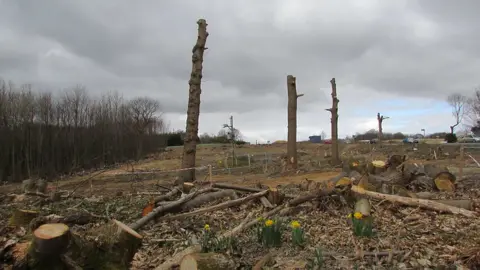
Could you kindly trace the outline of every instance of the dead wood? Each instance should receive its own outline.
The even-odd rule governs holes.
[[[268,201],[273,205],[280,205],[283,201],[285,197],[286,196],[282,193],[276,188],[271,188],[268,190],[267,197]]]
[[[189,94],[187,111],[186,128],[182,160],[182,167],[183,171],[180,171],[178,180],[180,185],[188,181],[192,182],[195,181],[195,163],[197,143],[199,141],[198,134],[200,107],[201,86],[204,54],[206,47],[206,43],[208,35],[207,28],[207,22],[203,19],[199,19],[197,22],[198,25],[197,40],[192,50],[192,69],[189,82]]]
[[[178,200],[171,203],[167,205],[163,205],[156,208],[151,212],[137,221],[128,226],[134,230],[138,230],[156,217],[163,213],[172,209],[174,209],[180,206],[186,202],[192,199],[198,195],[208,192],[212,190],[212,188],[206,188],[194,192],[183,197]]]
[[[181,191],[177,188],[176,187],[164,195],[158,197],[154,199],[155,204],[169,199],[178,193],[181,193]]]
[[[264,191],[264,189],[256,188],[245,187],[232,185],[220,183],[215,183],[211,186],[215,188],[230,189],[245,192],[252,192],[256,193],[259,192]],[[294,195],[284,194],[285,198],[295,198],[295,196]]]
[[[365,195],[375,199],[386,200],[392,202],[410,206],[415,206],[437,211],[450,213],[455,214],[459,214],[468,217],[476,217],[478,213],[471,211],[452,206],[447,205],[437,202],[429,200],[405,197],[393,195],[384,194],[370,191],[364,189],[357,186],[352,186],[351,190],[355,193]]]
[[[263,196],[259,198],[261,199],[260,200],[262,204],[265,208],[274,208],[274,207],[270,202],[265,196]]]
[[[18,227],[28,227],[28,225],[31,221],[37,217],[39,213],[36,211],[27,210],[21,209],[14,209],[11,217],[9,221],[9,225],[11,226]]]
[[[224,254],[216,253],[194,253],[192,254],[188,254],[183,257],[180,263],[180,270],[192,270],[223,269],[235,269],[235,262],[229,257]]]
[[[287,159],[288,169],[296,170],[298,165],[297,156],[297,99],[304,94],[297,94],[296,85],[296,79],[293,75],[288,75],[287,78],[288,105],[287,112],[288,127],[287,150]]]
[[[272,259],[274,254],[273,252],[269,252],[264,256],[256,263],[252,269],[253,270],[262,270],[265,265],[269,263]]]
[[[103,219],[104,220],[108,218],[104,217],[96,216],[86,212],[76,212],[78,213],[73,213],[66,216],[61,216],[52,214],[52,215],[36,217],[29,223],[30,230],[33,231],[43,224],[52,223],[61,223],[65,224],[69,226],[76,225],[83,225],[96,222]]]
[[[190,182],[187,182],[183,183],[183,191],[184,193],[188,193],[194,188],[194,184]]]
[[[339,150],[338,139],[338,106],[339,100],[337,96],[336,82],[335,79],[336,78],[332,78],[330,82],[331,83],[332,91],[331,95],[332,97],[332,107],[326,110],[330,112],[331,114],[331,136],[332,134],[331,142],[332,140],[331,149],[332,156],[331,160],[331,164],[335,166],[336,165],[340,164]]]
[[[130,269],[130,265],[134,255],[138,251],[143,237],[127,226],[119,221],[113,220],[113,222],[95,230],[103,230],[102,238],[105,241],[90,241],[82,236],[70,232],[69,228],[66,224],[58,223],[51,223],[42,225],[33,232],[33,239],[30,246],[26,245],[20,246],[29,249],[24,252],[25,256],[21,258],[17,258],[15,265],[22,265],[27,269],[37,269],[41,270],[54,269],[120,269],[125,270]]]
[[[271,210],[261,215],[266,218],[274,215],[282,211],[281,210],[296,206],[313,199],[324,196],[328,196],[336,191],[334,189],[330,190],[324,190],[316,191],[312,193],[305,196],[300,196],[292,200],[285,204],[278,206]],[[201,251],[201,245],[193,245],[178,253],[173,256],[160,265],[154,270],[166,270],[171,269],[173,265],[178,265],[178,263],[185,255]],[[246,219],[240,224],[236,227],[231,230],[224,233],[221,237],[231,237],[237,234],[246,229],[250,228],[259,222],[258,218],[249,221]]]
[[[214,211],[231,207],[243,204],[247,202],[263,196],[269,191],[267,190],[258,193],[252,194],[246,197],[224,202],[216,205],[196,210],[191,212],[170,216],[165,216],[158,219],[158,221],[168,221],[181,219],[192,216],[196,216],[205,213]]]
[[[186,211],[200,206],[206,203],[228,197],[230,200],[234,200],[238,199],[238,197],[234,190],[222,190],[218,191],[205,194],[198,196],[187,202],[182,205],[181,210]]]

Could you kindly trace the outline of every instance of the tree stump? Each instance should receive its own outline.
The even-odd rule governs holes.
[[[374,160],[367,165],[367,167],[369,174],[379,175],[380,174],[386,171],[386,164],[384,161],[378,160]]]
[[[447,171],[445,172],[446,171],[438,173],[433,180],[437,189],[441,191],[446,191],[453,192],[455,189],[455,181],[456,179],[454,175]]]
[[[38,216],[39,213],[35,211],[19,209],[15,209],[13,212],[11,217],[9,221],[9,225],[12,226],[18,227],[22,226],[24,227],[28,227],[29,223]]]
[[[235,269],[235,265],[234,261],[225,255],[217,253],[194,253],[192,254],[185,255],[182,259],[180,263],[180,270],[206,270]]]
[[[59,255],[65,253],[66,249],[69,244],[69,228],[67,225],[60,223],[51,223],[42,225],[34,231],[33,248],[40,254],[49,254],[47,255],[55,254]]]
[[[267,196],[268,201],[273,205],[280,205],[283,201],[285,197],[286,196],[277,189],[278,188],[270,188],[268,193]]]
[[[194,184],[190,182],[185,182],[183,185],[183,191],[184,193],[188,193],[194,188]]]

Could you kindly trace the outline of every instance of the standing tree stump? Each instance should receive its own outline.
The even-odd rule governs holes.
[[[37,217],[39,213],[36,211],[27,210],[19,209],[14,209],[14,210],[11,217],[9,221],[9,225],[11,226],[18,227],[22,226],[26,228],[27,228],[30,222]]]
[[[198,38],[192,50],[192,70],[189,82],[189,94],[186,125],[186,131],[184,141],[184,146],[182,160],[182,169],[192,168],[193,169],[184,170],[180,172],[178,184],[182,186],[184,182],[193,182],[195,179],[195,169],[196,147],[199,140],[198,135],[198,127],[200,108],[201,85],[203,64],[204,52],[207,48],[205,47],[208,34],[207,29],[206,31],[207,24],[204,19],[197,20],[198,28]]]
[[[288,130],[287,153],[287,160],[288,168],[291,169],[296,170],[298,165],[297,156],[297,99],[304,94],[297,94],[296,87],[296,79],[293,75],[288,75],[287,78],[288,102]]]
[[[331,92],[332,100],[332,107],[325,110],[332,112],[331,113],[331,136],[332,134],[331,142],[332,140],[331,149],[332,154],[331,163],[332,165],[336,165],[340,164],[339,152],[338,137],[338,107],[339,99],[337,98],[336,83],[335,78],[332,78],[330,82],[332,87],[332,94]]]
[[[383,136],[383,122],[385,119],[389,119],[389,117],[386,117],[382,115],[379,114],[381,113],[377,113],[378,128],[379,130],[378,135],[378,139],[379,141],[382,140]]]

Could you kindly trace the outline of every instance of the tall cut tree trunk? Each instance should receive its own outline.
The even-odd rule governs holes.
[[[303,94],[297,94],[296,87],[296,79],[293,75],[288,75],[287,78],[288,102],[288,132],[287,155],[288,159],[287,163],[289,169],[297,169],[298,164],[297,159],[297,144],[296,146],[297,140],[297,98],[303,96]]]
[[[195,167],[196,149],[198,138],[198,125],[200,109],[201,82],[202,76],[203,60],[204,52],[207,48],[205,47],[208,34],[207,29],[206,31],[207,24],[204,19],[197,20],[198,28],[198,36],[197,41],[192,50],[192,70],[191,77],[189,81],[189,97],[187,113],[186,128],[184,143],[184,148],[182,160],[182,168],[191,168]],[[195,180],[195,169],[181,171],[178,184],[183,185],[184,182],[191,182]]]
[[[386,116],[379,114],[381,113],[377,113],[378,127],[378,140],[382,140],[383,138],[383,120],[390,118],[388,117],[384,117]]]
[[[332,78],[330,82],[332,87],[332,107],[326,110],[331,112],[331,133],[332,137],[331,140],[332,142],[331,147],[332,157],[331,161],[332,165],[336,165],[340,164],[339,154],[338,133],[338,106],[339,100],[337,97],[336,85],[335,78]]]

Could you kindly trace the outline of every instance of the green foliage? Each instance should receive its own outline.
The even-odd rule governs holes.
[[[300,225],[301,224],[297,221],[293,221],[291,222],[292,232],[292,243],[297,246],[303,247],[304,246],[306,241],[305,238],[304,232]]]
[[[256,233],[259,244],[260,243],[265,247],[277,247],[281,246],[283,233],[285,226],[281,219],[268,219],[263,222],[260,220],[261,223],[256,227]]]
[[[352,224],[352,228],[355,236],[362,237],[371,237],[374,235],[373,228],[373,217],[371,216],[363,216],[359,213],[354,213],[356,214],[351,215]]]
[[[200,243],[202,252],[205,253],[209,252],[226,253],[226,252],[233,253],[239,250],[238,240],[236,238],[228,237],[217,237],[215,233],[210,228],[208,225],[205,225]]]
[[[457,142],[458,139],[457,138],[456,134],[452,133],[447,133],[445,136],[445,141],[447,141],[447,143],[453,143]]]
[[[324,260],[323,253],[321,248],[316,248],[315,252],[312,258],[309,258],[307,263],[306,268],[308,270],[317,270],[322,269],[323,266],[324,268]]]

